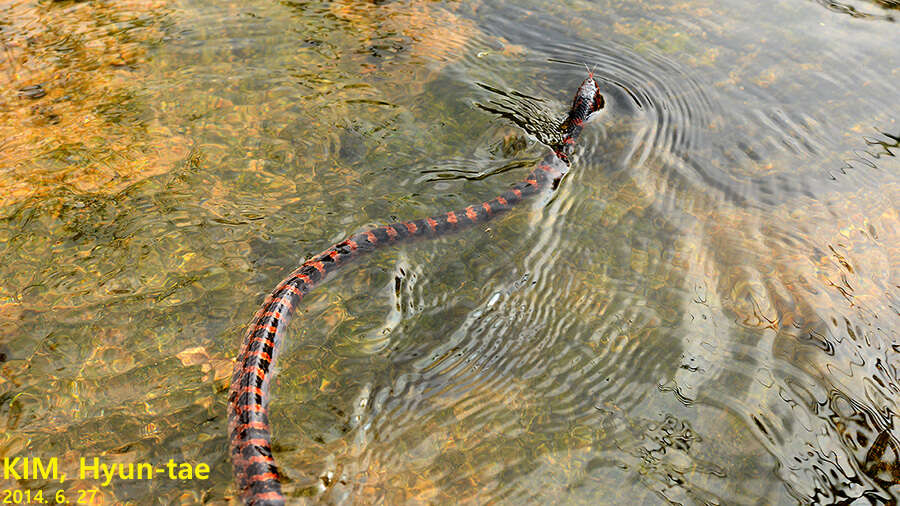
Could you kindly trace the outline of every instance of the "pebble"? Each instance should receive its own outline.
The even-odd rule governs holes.
[[[20,89],[19,92],[25,97],[33,99],[38,99],[46,95],[46,93],[42,86],[39,84],[25,87]]]

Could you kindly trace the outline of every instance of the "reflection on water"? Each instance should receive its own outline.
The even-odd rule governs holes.
[[[900,146],[896,5],[890,1],[788,2],[763,7],[740,2],[424,2],[185,2],[9,2],[2,7],[0,81],[0,413],[3,456],[58,457],[61,471],[76,477],[81,456],[123,463],[206,462],[212,469],[210,480],[115,481],[99,491],[104,501],[218,502],[235,499],[225,432],[225,389],[242,328],[275,282],[307,256],[355,231],[396,218],[418,218],[493,197],[526,174],[553,135],[540,127],[565,109],[588,64],[603,83],[608,108],[586,128],[576,161],[557,191],[477,230],[379,253],[346,269],[308,297],[291,327],[271,405],[277,455],[289,496],[335,502],[503,502],[738,504],[892,504],[900,497],[900,436],[896,424],[900,392],[898,175]],[[89,478],[63,482],[4,479],[3,488],[71,492],[99,485]]]
[[[893,22],[897,22],[897,15],[889,10],[900,10],[900,2],[893,0],[881,0],[859,1],[851,2],[832,0],[816,0],[820,5],[834,12],[846,14],[856,18],[882,20]],[[874,7],[880,7],[880,10]]]

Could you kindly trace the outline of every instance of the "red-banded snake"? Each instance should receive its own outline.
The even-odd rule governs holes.
[[[269,388],[275,361],[289,318],[305,294],[347,261],[385,245],[397,243],[412,237],[435,237],[486,221],[510,209],[527,197],[556,184],[567,170],[574,144],[590,114],[602,108],[605,102],[591,73],[579,87],[567,117],[560,127],[562,142],[555,146],[526,178],[494,199],[453,211],[413,221],[392,223],[351,236],[305,262],[280,283],[267,297],[246,331],[234,368],[228,399],[228,426],[234,475],[245,503],[256,505],[283,505],[284,501],[277,467],[271,451],[271,433],[268,414]]]

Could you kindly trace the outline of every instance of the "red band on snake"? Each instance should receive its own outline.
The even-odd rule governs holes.
[[[522,182],[492,200],[423,219],[386,225],[350,237],[308,260],[278,285],[255,315],[244,336],[242,346],[235,363],[228,400],[228,426],[234,475],[245,504],[272,506],[284,504],[278,469],[271,451],[271,432],[268,418],[269,386],[273,376],[273,368],[287,323],[302,297],[342,263],[374,250],[379,246],[415,237],[435,237],[488,220],[510,209],[525,198],[557,183],[568,168],[569,157],[574,150],[574,143],[590,114],[602,108],[604,101],[592,74],[579,87],[567,118],[560,126],[563,139]]]

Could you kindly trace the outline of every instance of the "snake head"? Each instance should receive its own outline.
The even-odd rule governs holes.
[[[599,86],[594,77],[593,72],[589,72],[588,77],[583,81],[578,90],[573,108],[574,109],[581,105],[581,108],[586,109],[586,119],[590,114],[598,111],[604,107],[605,103],[603,96],[599,90]]]
[[[591,114],[603,108],[605,103],[604,99],[600,91],[592,72],[589,72],[588,76],[579,87],[574,99],[573,104],[568,116],[561,126],[562,132],[571,132],[571,128],[580,128],[582,124],[588,120]]]

